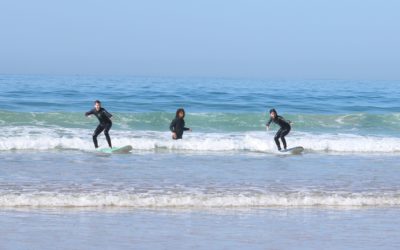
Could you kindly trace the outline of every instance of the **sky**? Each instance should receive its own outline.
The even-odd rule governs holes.
[[[115,0],[111,1],[97,0],[0,0],[0,74],[55,74],[169,76],[275,78],[284,79],[351,79],[400,80],[400,1],[392,0],[212,0],[193,1],[189,0]]]

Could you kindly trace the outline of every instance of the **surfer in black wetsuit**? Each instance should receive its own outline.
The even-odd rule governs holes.
[[[108,143],[109,147],[112,148],[111,140],[109,134],[109,130],[110,130],[112,126],[112,122],[110,118],[113,116],[105,109],[101,107],[101,103],[98,99],[97,101],[96,99],[95,104],[93,109],[85,113],[85,116],[95,115],[98,119],[100,123],[99,124],[95,130],[93,134],[93,141],[96,149],[97,148],[98,148],[97,136],[104,130],[104,134]]]
[[[288,148],[287,147],[285,136],[290,133],[291,127],[291,121],[287,120],[286,120],[282,117],[278,115],[275,109],[271,109],[270,112],[270,119],[267,123],[266,125],[268,130],[271,123],[273,122],[278,125],[280,126],[280,128],[275,135],[274,139],[279,151],[281,150],[279,139],[279,137],[282,141],[284,149]]]
[[[170,125],[170,130],[172,133],[172,139],[176,140],[178,139],[182,139],[182,134],[183,136],[184,131],[193,131],[189,128],[186,128],[185,125],[184,116],[185,118],[185,112],[183,108],[179,108],[176,112],[176,116],[175,117],[172,121]]]

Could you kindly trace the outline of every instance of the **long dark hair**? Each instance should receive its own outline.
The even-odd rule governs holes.
[[[183,115],[182,120],[185,116],[185,112],[183,108],[179,108],[178,110],[177,108],[176,114],[176,118],[179,118],[179,113],[182,112],[183,112]]]
[[[276,116],[278,116],[278,114],[276,110],[274,109],[276,108],[271,108],[273,109],[270,109],[269,113],[272,114],[270,113],[275,113]]]

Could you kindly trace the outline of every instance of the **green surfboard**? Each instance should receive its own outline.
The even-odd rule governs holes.
[[[128,153],[133,149],[131,145],[127,145],[122,147],[104,148],[100,148],[96,150],[99,152],[104,153],[118,153],[122,154],[124,153]]]
[[[304,148],[300,146],[295,147],[284,150],[281,150],[280,153],[287,154],[301,154],[304,150]]]

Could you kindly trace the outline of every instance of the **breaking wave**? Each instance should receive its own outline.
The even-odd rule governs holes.
[[[274,132],[217,133],[201,133],[195,132],[189,133],[185,133],[183,140],[176,141],[172,140],[169,132],[147,131],[134,131],[112,130],[111,135],[113,141],[113,145],[131,145],[135,151],[152,151],[156,150],[179,151],[228,152],[226,151],[239,152],[255,152],[276,153],[276,148],[273,140]],[[92,130],[75,128],[45,128],[26,126],[19,127],[4,127],[0,139],[0,151],[19,150],[93,150],[91,138]],[[396,137],[389,137],[367,136],[348,134],[328,134],[326,133],[316,134],[304,132],[293,132],[287,138],[289,146],[302,146],[309,152],[377,153],[400,153],[400,138]],[[106,146],[105,139],[102,134],[99,138],[100,145]]]
[[[216,192],[212,193],[200,192],[191,193],[189,192],[173,192],[169,191],[147,192],[92,192],[74,193],[44,192],[36,191],[38,192],[8,193],[4,193],[0,194],[0,207],[113,207],[150,208],[241,208],[274,207],[313,207],[317,206],[338,207],[360,207],[383,206],[400,206],[400,192],[381,192],[377,193],[369,192],[352,193],[348,192],[325,192],[321,191],[315,192],[251,192],[247,191],[239,192]]]

